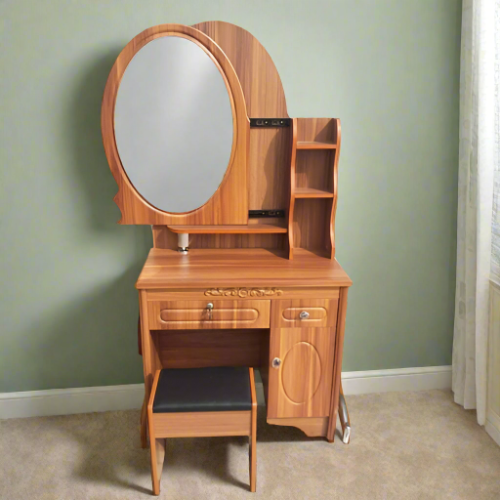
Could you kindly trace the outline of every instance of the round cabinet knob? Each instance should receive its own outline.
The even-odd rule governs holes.
[[[272,367],[277,368],[281,365],[281,359],[277,357],[272,360]]]
[[[214,306],[214,304],[212,303],[208,303],[206,307],[207,307],[208,313],[208,319],[211,320],[212,320],[212,313]]]
[[[300,312],[300,316],[299,314],[300,319],[308,319],[310,315],[307,311],[304,311]]]

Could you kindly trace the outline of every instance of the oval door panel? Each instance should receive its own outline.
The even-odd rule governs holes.
[[[311,344],[307,342],[301,342],[294,345],[287,353],[284,359],[281,370],[281,378],[283,389],[286,395],[293,403],[302,404],[308,401],[313,397],[319,386],[321,379],[321,359],[315,347]]]
[[[116,145],[123,168],[134,187],[145,200],[158,209],[171,213],[185,213],[201,207],[213,196],[224,178],[232,153],[234,135],[232,103],[224,77],[213,59],[200,45],[189,39],[178,36],[163,36],[150,41],[136,53],[125,70],[118,89],[114,112],[114,128]]]

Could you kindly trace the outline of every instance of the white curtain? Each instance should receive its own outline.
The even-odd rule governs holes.
[[[489,279],[500,281],[500,237],[499,114],[500,0],[463,0],[460,93],[459,199],[458,206],[457,267],[453,356],[453,389],[455,401],[468,409],[476,408],[478,423],[484,426],[486,410],[488,331],[489,305]]]

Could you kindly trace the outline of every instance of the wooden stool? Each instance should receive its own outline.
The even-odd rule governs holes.
[[[250,478],[250,491],[256,492],[256,435],[257,403],[253,368],[239,367],[207,367],[209,368],[165,369],[156,371],[147,410],[150,444],[153,493],[159,496],[161,475],[165,453],[165,438],[180,437],[245,436],[249,436]]]

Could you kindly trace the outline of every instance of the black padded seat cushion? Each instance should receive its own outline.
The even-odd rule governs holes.
[[[249,369],[245,367],[209,367],[205,368],[175,369],[161,369],[153,406],[153,413],[205,412],[218,411],[244,411],[251,410],[252,406],[249,373]]]

